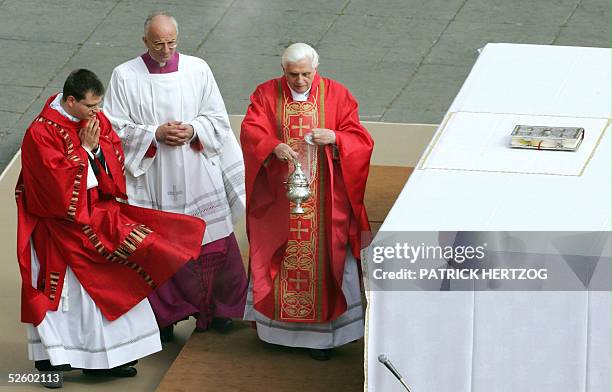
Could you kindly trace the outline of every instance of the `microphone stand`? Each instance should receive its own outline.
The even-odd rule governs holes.
[[[398,380],[402,385],[407,392],[411,392],[410,388],[409,387],[404,380],[402,376],[399,372],[393,365],[389,359],[383,354],[382,354],[378,356],[378,358],[379,362],[383,364]]]

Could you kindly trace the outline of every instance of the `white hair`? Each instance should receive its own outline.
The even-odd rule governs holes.
[[[303,43],[294,43],[285,49],[281,59],[281,63],[284,68],[288,63],[296,63],[302,60],[307,59],[311,59],[312,67],[315,68],[319,65],[319,57],[317,53],[314,48],[307,44]]]
[[[144,35],[147,36],[148,30],[154,18],[158,16],[165,16],[169,18],[174,25],[178,35],[178,24],[175,18],[169,13],[165,11],[158,11],[152,13],[148,15],[144,23]]]

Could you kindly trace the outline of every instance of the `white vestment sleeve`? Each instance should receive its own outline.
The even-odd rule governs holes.
[[[212,73],[208,65],[204,64],[203,75],[203,94],[198,114],[191,124],[204,148],[203,153],[208,158],[215,156],[219,156],[224,187],[231,211],[232,223],[236,224],[244,215],[245,207],[245,178],[243,157],[241,149],[232,130],[222,96]]]
[[[198,137],[204,148],[203,153],[208,157],[212,157],[220,154],[226,139],[232,132],[225,106],[220,92],[210,68],[206,65],[202,75],[204,87],[199,112],[196,118],[189,122],[193,127]]]
[[[154,158],[145,157],[145,154],[152,143],[156,146],[155,137],[155,132],[158,125],[148,124],[140,124],[133,122],[129,112],[128,97],[124,81],[118,71],[114,70],[110,80],[104,102],[103,110],[122,141],[125,157],[125,168],[132,176],[137,177],[142,175],[148,170],[152,163]]]

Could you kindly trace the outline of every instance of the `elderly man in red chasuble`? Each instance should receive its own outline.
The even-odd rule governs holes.
[[[22,168],[16,189],[18,213],[17,253],[22,279],[22,321],[27,324],[29,357],[39,371],[65,371],[75,368],[82,369],[86,374],[128,377],[136,375],[135,360],[161,349],[159,330],[147,296],[172,276],[188,261],[197,257],[206,224],[197,218],[131,206],[117,200],[127,198],[124,171],[124,156],[120,140],[99,107],[105,89],[95,74],[85,68],[71,72],[66,81],[62,93],[51,96],[25,133],[21,151]]]
[[[241,140],[246,170],[247,214],[247,232],[250,244],[250,281],[245,318],[255,322],[258,336],[266,342],[288,346],[309,348],[311,357],[320,360],[329,360],[331,349],[360,338],[364,331],[363,312],[360,293],[360,249],[367,244],[362,243],[363,233],[369,233],[369,223],[363,201],[373,143],[372,138],[359,121],[358,104],[347,88],[335,81],[320,76],[318,70],[318,53],[306,43],[296,43],[287,48],[282,57],[283,76],[260,84],[253,94],[241,131]],[[295,204],[287,198],[284,182],[298,160],[309,176],[311,196],[303,205],[304,214],[290,213]]]

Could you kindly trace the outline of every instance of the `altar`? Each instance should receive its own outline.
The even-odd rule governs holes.
[[[611,49],[511,44],[487,44],[381,227],[379,235],[390,232],[484,231],[569,231],[608,232],[612,229],[611,216]],[[400,372],[413,392],[608,392],[611,388],[611,293],[606,291],[581,290],[567,291],[488,291],[376,290],[367,290],[368,309],[366,325],[365,390],[372,392],[404,391],[403,387],[378,360],[379,355],[385,354]],[[518,124],[584,128],[584,139],[576,152],[510,149],[510,132]]]

